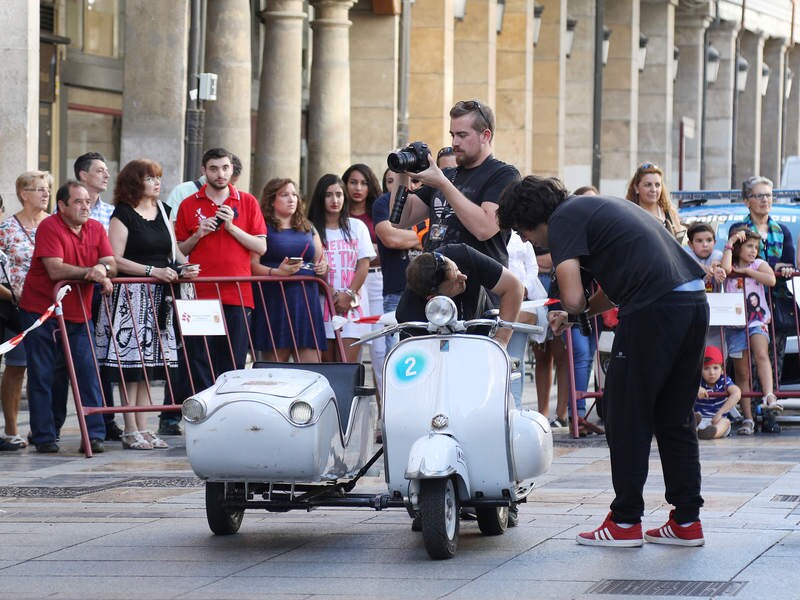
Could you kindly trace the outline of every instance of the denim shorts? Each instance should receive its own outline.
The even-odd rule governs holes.
[[[26,367],[26,355],[23,342],[0,358],[4,359],[7,367],[8,366]],[[2,327],[0,330],[0,340],[4,342],[9,340],[20,333],[6,327]]]
[[[733,358],[741,358],[744,352],[748,347],[745,335],[745,328],[726,327],[725,330],[726,343],[728,355]],[[753,323],[747,327],[748,335],[752,337],[754,335],[763,335],[769,340],[768,326],[762,323]]]

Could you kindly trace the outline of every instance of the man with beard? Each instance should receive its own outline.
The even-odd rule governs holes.
[[[175,224],[175,232],[179,247],[189,261],[200,265],[201,277],[247,277],[251,276],[250,259],[251,253],[262,254],[266,251],[266,226],[256,197],[235,188],[230,182],[233,171],[232,154],[223,148],[214,148],[205,152],[202,159],[202,171],[207,183],[181,202]],[[248,348],[248,333],[254,301],[251,284],[238,285],[234,284],[219,284],[219,297],[216,284],[196,284],[197,298],[221,299],[229,337],[213,336],[207,339],[215,374],[243,368]],[[214,383],[204,352],[189,352],[196,389],[203,389]],[[202,373],[199,383],[196,377]]]
[[[432,156],[428,156],[430,167],[412,176],[425,186],[409,194],[399,227],[408,227],[430,218],[430,231],[424,249],[431,252],[443,244],[464,243],[508,267],[507,244],[510,232],[499,229],[495,215],[500,194],[508,184],[519,179],[520,175],[515,167],[493,157],[492,150],[495,122],[493,110],[477,100],[458,101],[450,111],[450,133],[457,167],[440,170]],[[409,173],[399,174],[399,184],[409,188]],[[393,207],[395,196],[394,191],[390,202]]]

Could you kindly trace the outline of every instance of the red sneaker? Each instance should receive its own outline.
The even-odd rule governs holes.
[[[658,528],[645,531],[644,537],[648,542],[660,544],[687,546],[700,546],[704,545],[704,539],[701,522],[699,520],[683,526],[675,522],[672,511],[669,520],[662,526]]]
[[[642,530],[640,522],[628,528],[621,527],[611,519],[610,511],[601,526],[593,531],[580,533],[575,539],[578,544],[585,545],[615,547],[639,547],[643,545]]]

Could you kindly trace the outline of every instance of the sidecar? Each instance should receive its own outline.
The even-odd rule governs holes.
[[[360,496],[349,494],[356,481],[380,455],[375,444],[377,409],[374,388],[364,387],[364,365],[344,363],[312,364],[280,363],[255,363],[254,368],[227,372],[221,375],[213,386],[187,399],[183,405],[187,455],[194,472],[206,482],[206,507],[210,528],[217,534],[236,533],[246,508],[262,508],[272,511],[307,509],[322,505],[363,505],[381,509],[386,499],[375,495]]]

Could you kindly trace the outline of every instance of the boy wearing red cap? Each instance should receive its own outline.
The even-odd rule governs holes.
[[[719,348],[712,346],[706,346],[704,356],[702,374],[702,378],[694,408],[697,421],[697,438],[706,440],[724,437],[730,433],[731,423],[726,414],[741,400],[741,389],[733,383],[731,379],[723,373],[722,365],[724,361],[722,353]],[[726,392],[727,397],[719,396],[713,396],[709,394]]]

